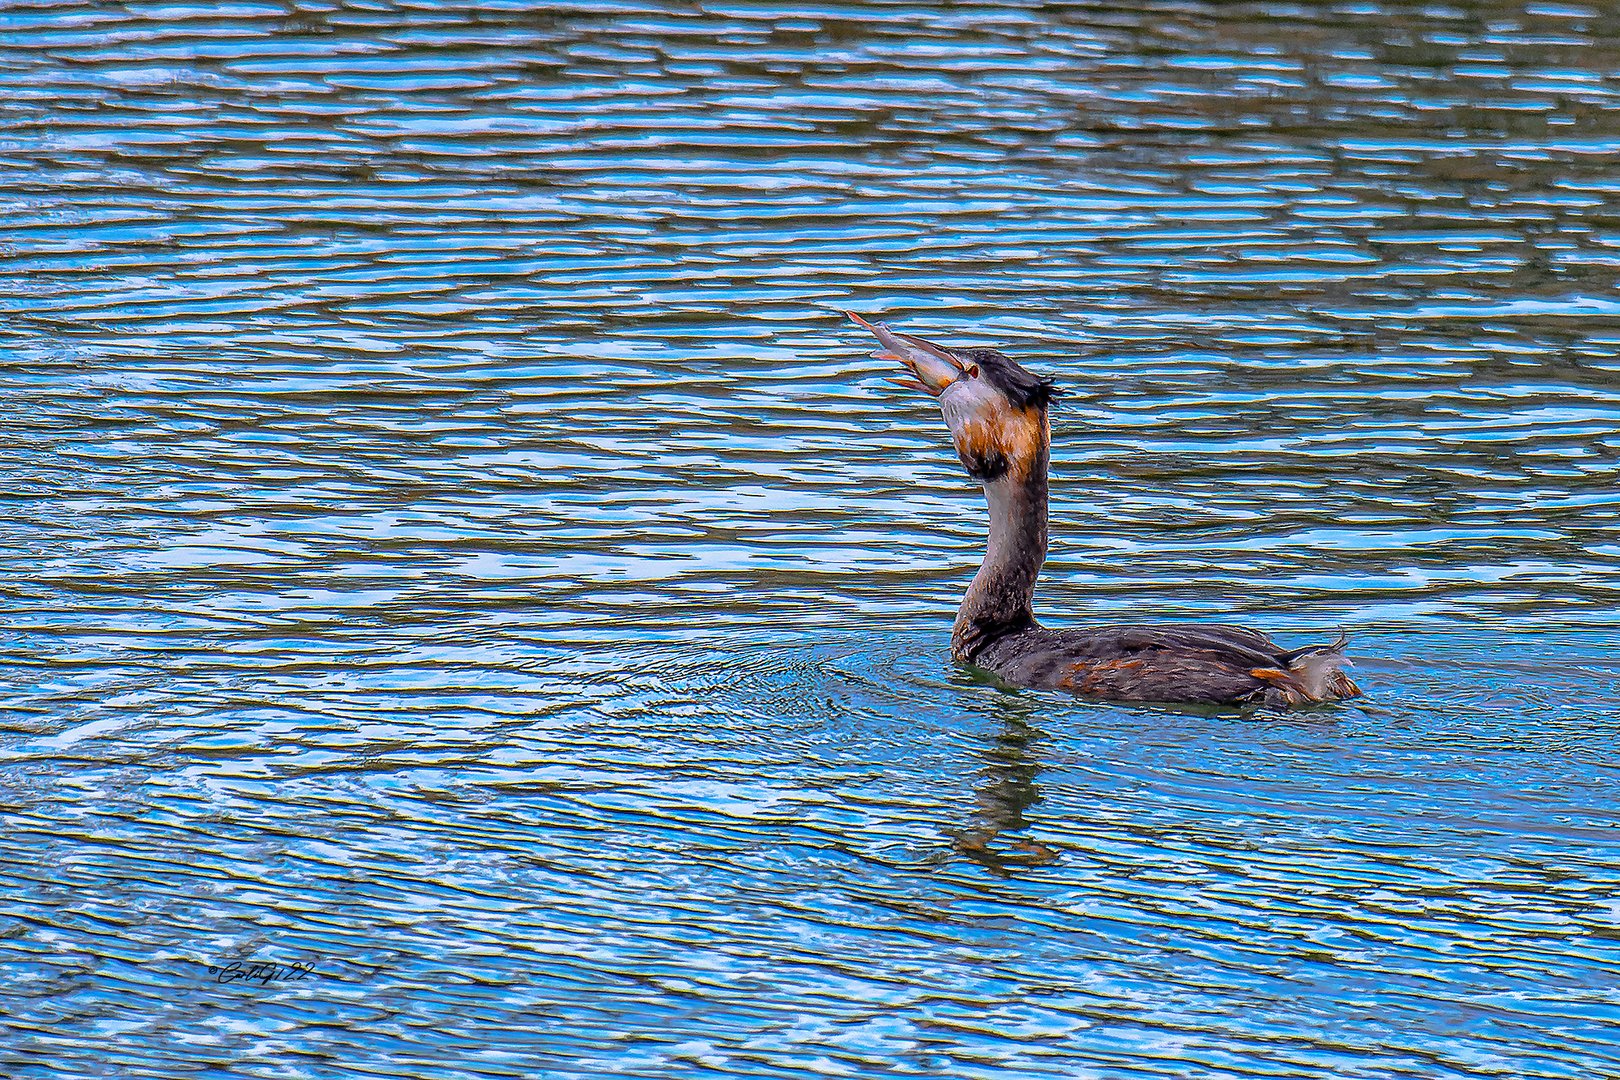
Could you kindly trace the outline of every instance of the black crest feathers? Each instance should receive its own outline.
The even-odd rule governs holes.
[[[1002,393],[1014,405],[1021,408],[1046,407],[1060,392],[1051,379],[1037,376],[997,350],[988,348],[951,349],[952,354],[964,363],[978,366],[983,378]]]

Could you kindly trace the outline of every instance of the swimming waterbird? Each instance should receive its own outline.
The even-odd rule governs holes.
[[[990,515],[987,552],[957,612],[952,635],[953,660],[982,669],[1015,686],[1066,690],[1082,696],[1106,700],[1290,707],[1360,696],[1361,691],[1345,673],[1344,634],[1333,643],[1286,650],[1257,630],[1222,624],[1121,624],[1055,629],[1038,624],[1032,608],[1034,586],[1048,547],[1049,403],[1056,392],[1050,379],[1039,378],[994,348],[948,348],[848,313],[850,319],[874,334],[885,348],[873,356],[902,364],[910,374],[890,381],[932,395],[940,408],[965,471],[982,485]]]

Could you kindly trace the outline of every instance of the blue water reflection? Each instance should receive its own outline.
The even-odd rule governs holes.
[[[49,3],[0,10],[0,366],[7,713],[0,730],[0,968],[5,1076],[708,1076],[1619,1076],[1612,724],[1620,709],[1620,327],[1612,114],[1620,25],[1605,8],[1557,4],[902,5],[330,5],[298,3],[99,8]],[[1047,621],[1242,618],[1294,642],[1347,626],[1368,698],[1324,713],[1249,716],[1102,705],[987,686],[946,663],[949,616],[982,542],[982,511],[931,413],[887,389],[839,309],[886,313],[940,340],[1000,343],[1066,389],[1054,418],[1053,551],[1037,602]],[[308,977],[221,978],[233,961],[313,965]]]

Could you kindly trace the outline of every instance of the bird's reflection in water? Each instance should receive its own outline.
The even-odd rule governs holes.
[[[1058,852],[1039,841],[1014,835],[1030,826],[1025,813],[1041,799],[1035,779],[1040,770],[1038,748],[1049,736],[1028,722],[1034,703],[1010,696],[994,705],[1000,725],[981,754],[985,762],[975,789],[976,806],[965,829],[952,838],[955,850],[997,874],[1008,875],[1020,869],[1051,864],[1058,860]]]

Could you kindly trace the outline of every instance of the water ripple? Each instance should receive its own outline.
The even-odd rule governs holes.
[[[0,7],[0,357],[5,713],[0,717],[5,1075],[480,1076],[1615,1076],[1620,865],[1611,853],[1620,571],[1620,243],[1612,219],[1619,22],[1601,5],[1379,3],[770,5],[169,4],[100,9],[49,1]],[[839,311],[887,312],[932,337],[1002,344],[1066,389],[1054,420],[1053,547],[1040,603],[1053,620],[1242,617],[1294,639],[1349,626],[1368,699],[1328,713],[1251,718],[1098,705],[986,687],[945,661],[948,617],[982,538],[981,510],[930,411],[888,390]],[[221,981],[226,964],[313,964],[307,978]]]

